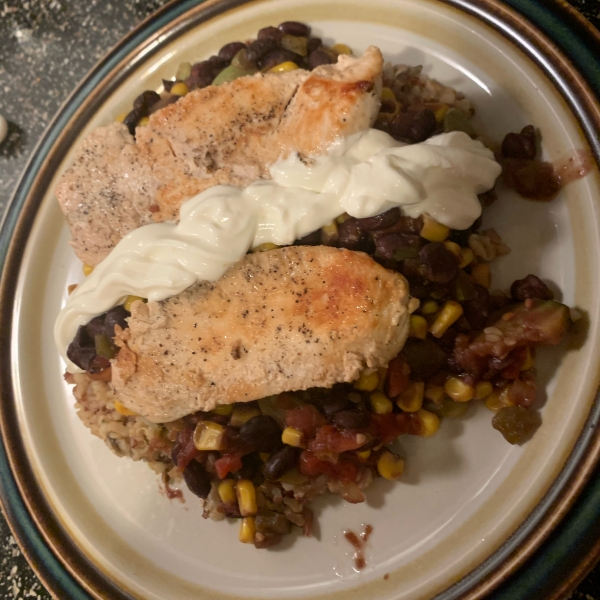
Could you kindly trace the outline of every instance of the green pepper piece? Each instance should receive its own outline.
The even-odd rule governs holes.
[[[245,76],[254,74],[257,71],[253,70],[245,69],[231,65],[221,71],[212,82],[212,85],[219,85],[231,82],[236,79]]]
[[[114,347],[107,335],[103,334],[99,334],[94,336],[95,349],[97,355],[107,359],[111,359],[115,357],[115,352]]]
[[[467,114],[462,110],[453,108],[448,111],[444,117],[443,122],[445,132],[460,131],[464,132],[473,137],[476,136],[476,132],[471,123]]]

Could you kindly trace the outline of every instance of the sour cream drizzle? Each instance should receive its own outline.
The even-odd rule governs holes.
[[[426,212],[439,222],[455,229],[466,229],[481,215],[481,208],[477,195],[491,189],[501,170],[491,151],[462,132],[443,133],[420,144],[403,145],[379,130],[371,129],[334,142],[328,153],[305,163],[296,154],[276,163],[269,169],[273,180],[260,180],[243,189],[222,185],[212,187],[182,204],[179,224],[168,222],[140,227],[126,236],[71,295],[57,318],[54,331],[56,345],[71,372],[81,371],[66,356],[66,351],[79,326],[120,303],[131,293],[157,302],[176,295],[198,281],[218,279],[252,247],[266,242],[287,245],[325,225],[344,212],[358,218],[372,217],[399,205],[407,216],[416,217]]]

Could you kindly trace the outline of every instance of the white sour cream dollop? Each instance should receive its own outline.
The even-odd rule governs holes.
[[[466,229],[481,215],[481,207],[477,195],[491,189],[501,170],[491,151],[462,132],[442,134],[419,144],[407,145],[397,142],[386,133],[372,129],[336,141],[326,154],[304,162],[295,154],[269,168],[273,180],[260,180],[243,189],[221,185],[210,188],[187,201],[181,206],[179,223],[168,222],[140,227],[126,236],[71,295],[58,316],[54,331],[56,345],[71,372],[81,372],[65,354],[79,327],[134,294],[157,302],[178,294],[197,281],[217,280],[252,247],[268,242],[285,245],[322,227],[344,212],[356,218],[370,217],[400,206],[404,214],[414,218],[426,213],[437,221],[454,229]]]

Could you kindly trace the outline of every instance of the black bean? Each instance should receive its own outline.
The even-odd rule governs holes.
[[[190,75],[185,82],[189,90],[196,89],[200,89],[209,86],[220,71],[224,68],[225,62],[221,61],[222,62],[208,60],[197,63],[192,66]]]
[[[508,158],[502,161],[503,170],[502,175],[503,180],[507,187],[513,189],[522,196],[529,199],[543,201],[548,201],[554,198],[561,188],[561,183],[553,164],[536,160]]]
[[[270,52],[279,48],[278,42],[272,38],[264,38],[253,41],[247,48],[247,59],[256,64],[259,64],[260,59]]]
[[[444,284],[450,282],[457,276],[459,269],[457,260],[454,254],[448,250],[442,242],[433,242],[423,246],[419,253],[419,259],[423,265],[422,274],[424,278],[432,282]]]
[[[94,340],[87,332],[85,326],[80,326],[73,341],[69,345],[67,349],[67,357],[80,368],[86,370],[96,354],[95,349]]]
[[[307,54],[309,55],[316,50],[322,46],[322,39],[317,37],[312,37],[308,39],[307,44]]]
[[[394,208],[383,213],[373,217],[363,218],[357,220],[358,226],[363,230],[370,231],[387,228],[395,224],[401,218],[400,209],[398,208]]]
[[[368,427],[370,423],[370,414],[365,411],[357,409],[351,409],[347,410],[343,410],[336,413],[333,417],[333,421],[336,426],[341,428],[358,429],[362,429]]]
[[[298,64],[302,61],[302,57],[291,51],[281,48],[277,48],[277,49],[270,51],[261,58],[258,62],[259,67],[263,70],[268,70],[275,66],[285,62],[293,62]]]
[[[321,229],[311,233],[295,241],[293,245],[300,245],[313,246],[321,244]]]
[[[280,42],[283,37],[284,33],[279,29],[272,26],[268,26],[258,31],[257,38],[259,39],[270,38]]]
[[[160,95],[154,91],[149,90],[145,91],[136,98],[134,102],[134,108],[138,108],[143,107],[147,110],[153,105],[157,102],[161,100]]]
[[[463,303],[464,314],[470,326],[475,330],[480,330],[485,327],[490,313],[492,309],[490,295],[488,291],[485,287],[477,284],[473,286],[473,298],[468,301]]]
[[[172,88],[177,82],[176,80],[165,80],[163,79],[162,81],[164,89],[166,92],[170,92]]]
[[[330,419],[338,412],[343,410],[349,408],[352,404],[348,397],[349,390],[343,386],[340,387],[332,388],[326,396],[321,399],[321,408],[326,417]]]
[[[454,242],[463,247],[468,246],[468,238],[474,232],[473,226],[469,228],[464,230],[451,230],[448,240]]]
[[[433,111],[429,109],[423,109],[417,113],[408,127],[407,136],[409,140],[415,143],[419,143],[429,138],[434,132],[437,126],[437,122]]]
[[[527,125],[519,134],[513,133],[508,133],[505,137],[502,143],[502,153],[506,158],[529,159],[534,159],[537,153],[535,128],[531,125]]]
[[[365,237],[363,231],[360,227],[357,219],[352,217],[339,224],[338,225],[338,242],[339,246],[350,249],[354,249],[358,247]]]
[[[421,340],[409,338],[405,344],[401,354],[408,364],[410,368],[411,377],[415,380],[426,380],[434,376],[447,362],[447,355],[436,343],[431,340]]]
[[[113,338],[115,334],[114,328],[118,324],[122,329],[126,329],[128,326],[126,319],[130,313],[125,309],[123,305],[118,305],[106,313],[104,321],[105,326],[104,328],[104,332],[109,338]]]
[[[291,21],[281,23],[278,27],[284,34],[297,36],[300,37],[309,37],[311,32],[311,28],[307,25],[303,23],[299,22]]]
[[[204,499],[209,495],[211,487],[210,477],[203,466],[198,461],[193,460],[185,467],[183,474],[186,483],[190,491],[194,494]]]
[[[141,118],[147,115],[147,109],[143,107],[138,107],[129,112],[122,122],[128,127],[128,129],[131,135],[135,135],[135,129]]]
[[[102,371],[110,366],[110,361],[103,357],[96,354],[89,363],[88,366],[87,371],[92,374]]]
[[[85,329],[89,336],[93,339],[97,335],[101,335],[105,333],[105,315],[102,315],[95,317],[85,325]]]
[[[312,70],[320,66],[324,65],[333,64],[336,62],[336,58],[329,52],[322,48],[318,48],[311,52],[309,56],[308,63],[309,69]]]
[[[412,236],[401,234],[390,234],[385,236],[381,237],[376,240],[376,247],[378,252],[382,257],[390,259],[401,260],[417,258],[419,254],[419,249],[420,239],[416,236]]]
[[[245,43],[239,42],[232,42],[225,45],[219,50],[218,57],[222,59],[228,63],[230,63],[234,56],[241,50],[247,47]]]
[[[370,234],[375,240],[386,235],[394,233],[399,233],[409,235],[419,236],[423,226],[423,218],[419,217],[415,219],[407,216],[402,216],[392,225],[383,229],[377,229],[370,232]]]
[[[264,474],[267,479],[272,480],[277,480],[281,477],[288,471],[297,465],[300,450],[291,446],[285,445],[282,449],[272,455],[267,461],[264,466]]]
[[[263,462],[260,457],[256,452],[242,456],[242,466],[235,474],[236,478],[254,480],[258,475],[263,464]]]
[[[259,452],[272,452],[281,446],[281,429],[277,423],[272,417],[265,415],[260,415],[252,418],[242,425],[239,432],[242,440]]]
[[[529,274],[523,279],[514,281],[510,290],[512,298],[518,302],[522,302],[529,298],[536,298],[544,300],[552,300],[554,297],[553,293],[547,285],[539,278],[533,274]]]

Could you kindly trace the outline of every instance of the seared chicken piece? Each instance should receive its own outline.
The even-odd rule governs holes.
[[[112,363],[112,383],[116,398],[128,408],[155,422],[168,422],[199,410],[211,410],[217,405],[258,399],[281,392],[316,387],[331,387],[334,383],[354,381],[364,368],[384,367],[402,348],[408,332],[409,306],[408,284],[401,275],[384,269],[366,254],[322,246],[313,247],[294,246],[245,256],[218,281],[196,284],[177,296],[162,302],[134,302],[128,329],[119,331],[116,343],[122,348]]]
[[[335,139],[369,128],[375,120],[379,108],[383,59],[379,50],[371,46],[360,59],[342,55],[337,64],[319,67],[311,72],[302,70],[240,78],[230,83],[194,91],[178,101],[154,113],[147,125],[137,129],[135,141],[123,124],[117,123],[96,130],[84,140],[75,157],[73,165],[65,172],[56,188],[56,195],[69,224],[76,254],[83,262],[93,266],[99,263],[126,233],[145,224],[177,219],[180,206],[188,199],[214,185],[227,184],[244,187],[260,178],[269,178],[268,166],[294,152],[306,156],[323,153]]]

